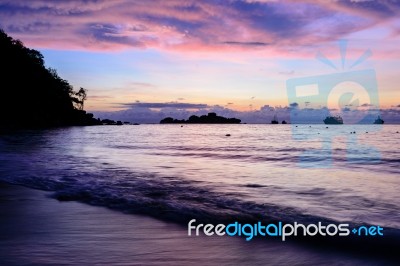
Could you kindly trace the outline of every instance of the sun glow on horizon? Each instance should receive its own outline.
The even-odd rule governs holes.
[[[254,1],[232,1],[228,3],[209,1],[194,1],[189,5],[178,1],[173,3],[162,1],[148,2],[123,0],[116,2],[102,2],[83,5],[77,3],[9,3],[0,7],[0,13],[3,18],[0,26],[13,37],[21,39],[27,46],[40,50],[44,55],[47,66],[57,69],[58,73],[76,88],[83,87],[88,90],[88,99],[85,107],[88,111],[107,112],[121,111],[132,108],[128,105],[136,102],[149,103],[171,103],[175,102],[206,105],[211,108],[220,108],[241,112],[254,112],[266,106],[287,107],[291,104],[286,93],[286,81],[292,78],[328,74],[340,71],[371,68],[376,70],[381,108],[396,108],[400,103],[397,86],[400,82],[396,71],[399,67],[400,54],[397,48],[400,42],[397,27],[400,21],[395,10],[388,12],[386,6],[374,1],[369,7],[359,2],[348,4],[344,2],[310,2],[288,1],[284,2]],[[42,9],[55,10],[43,13]],[[72,10],[80,15],[73,17]],[[41,21],[40,25],[35,22],[38,17]]]

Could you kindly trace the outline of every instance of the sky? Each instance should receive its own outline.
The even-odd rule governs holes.
[[[166,115],[185,120],[192,114],[200,115],[213,111],[225,116],[234,116],[250,123],[268,123],[276,113],[280,119],[293,120],[293,113],[298,117],[302,114],[312,122],[321,121],[321,117],[327,114],[338,114],[349,118],[364,115],[375,116],[379,114],[388,122],[400,122],[400,95],[398,87],[400,83],[400,1],[335,0],[307,1],[237,0],[150,0],[144,1],[114,0],[38,1],[0,0],[0,27],[11,36],[21,40],[26,46],[39,50],[44,56],[47,67],[55,68],[61,77],[67,80],[77,89],[81,86],[89,91],[85,109],[100,117],[142,123],[156,123]],[[319,88],[320,97],[290,97],[288,85],[305,78],[323,86],[325,80],[334,77],[338,80],[328,89]],[[362,75],[348,73],[366,70],[373,70]]]

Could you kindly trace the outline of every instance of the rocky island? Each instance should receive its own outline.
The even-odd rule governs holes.
[[[212,112],[207,115],[198,116],[194,115],[190,116],[188,120],[180,120],[169,117],[165,118],[160,121],[160,124],[240,124],[242,120],[235,118],[226,118],[221,116],[217,116],[217,114],[213,112]]]

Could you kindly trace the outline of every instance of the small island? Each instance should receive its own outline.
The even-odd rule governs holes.
[[[160,124],[240,124],[242,120],[235,118],[226,118],[221,116],[217,116],[217,114],[213,112],[212,112],[207,115],[198,116],[194,115],[190,116],[188,120],[180,120],[169,117],[165,118],[160,121]]]

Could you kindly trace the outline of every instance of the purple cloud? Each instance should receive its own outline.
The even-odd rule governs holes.
[[[133,103],[125,103],[120,105],[128,107],[147,108],[155,108],[153,109],[160,108],[167,108],[186,109],[203,109],[209,107],[207,104],[202,104],[182,103],[177,102],[163,103],[150,103],[140,102],[137,102]]]
[[[209,49],[223,49],[228,45],[233,49],[249,49],[266,46],[282,49],[297,45],[313,45],[323,41],[335,40],[353,32],[371,27],[385,20],[399,15],[399,5],[391,1],[336,1],[328,2],[320,1],[310,2],[288,1],[284,2],[239,0],[233,1],[215,1],[211,0],[197,1],[160,0],[148,1],[89,1],[85,0],[75,1],[25,1],[16,0],[0,2],[0,14],[2,18],[0,25],[5,31],[35,47],[44,48],[117,49],[152,47],[162,48],[169,47],[201,47]]]

